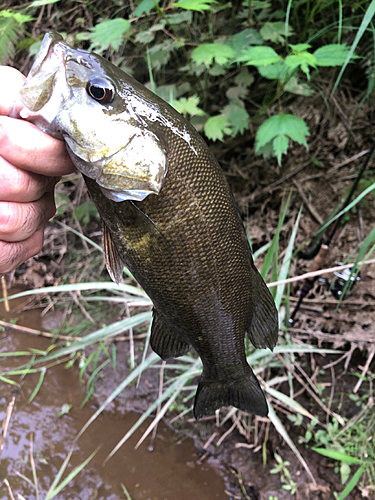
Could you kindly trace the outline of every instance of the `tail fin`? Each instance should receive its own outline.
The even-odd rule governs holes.
[[[231,405],[241,410],[254,414],[262,416],[267,416],[268,412],[268,406],[263,392],[256,377],[252,371],[241,379],[231,382],[207,380],[203,373],[197,389],[194,406],[194,415],[197,420],[205,416],[209,416],[214,415],[215,411],[223,406],[227,406]]]

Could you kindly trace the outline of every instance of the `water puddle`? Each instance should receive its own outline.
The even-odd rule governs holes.
[[[207,463],[200,464],[198,455],[190,438],[178,443],[178,436],[163,424],[159,425],[152,453],[147,448],[148,440],[135,451],[134,446],[150,422],[145,423],[103,467],[103,461],[140,415],[133,412],[103,412],[79,439],[66,474],[83,461],[95,450],[100,447],[92,461],[55,498],[66,500],[101,500],[127,499],[121,484],[126,487],[132,500],[190,500],[196,498],[202,500],[228,500],[223,479]],[[30,404],[28,400],[40,375],[27,376],[19,389],[0,380],[0,423],[4,420],[7,407],[13,396],[15,400],[0,464],[0,500],[10,499],[7,487],[3,482],[5,478],[9,481],[14,497],[20,494],[28,500],[37,499],[35,489],[19,473],[32,480],[32,470],[30,462],[30,441],[33,440],[33,455],[41,500],[44,499],[78,432],[96,410],[89,402],[83,409],[78,408],[86,395],[78,381],[78,369],[65,369],[61,364],[49,369],[39,393]],[[0,352],[24,351],[30,348],[45,350],[50,344],[49,340],[6,329],[0,332]],[[41,329],[39,311],[31,310],[18,315],[18,324]],[[0,358],[1,372],[6,367],[15,367],[21,364],[20,359]],[[64,404],[73,405],[69,413],[59,417],[59,412]],[[8,320],[13,316],[6,313],[0,303],[0,318]]]

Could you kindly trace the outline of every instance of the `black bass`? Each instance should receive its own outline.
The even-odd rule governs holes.
[[[272,349],[278,340],[278,317],[272,296],[254,265],[247,238],[228,185],[220,166],[199,134],[176,110],[131,77],[98,55],[69,47],[58,34],[49,33],[45,35],[40,51],[20,93],[23,107],[20,116],[34,123],[48,134],[64,140],[71,158],[84,177],[89,191],[102,219],[107,268],[113,280],[119,282],[125,264],[150,297],[154,305],[151,338],[151,347],[163,359],[181,356],[192,346],[201,358],[203,370],[195,398],[194,414],[197,419],[213,414],[219,407],[232,405],[242,410],[264,416],[268,413],[267,403],[258,381],[246,360],[244,340],[246,332],[255,347]]]

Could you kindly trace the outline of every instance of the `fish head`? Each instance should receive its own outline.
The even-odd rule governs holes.
[[[126,74],[98,55],[84,50],[72,48],[66,44],[61,36],[55,33],[47,33],[42,42],[40,50],[20,92],[19,116],[32,122],[45,132],[59,139],[64,139],[73,162],[84,175],[95,180],[106,197],[115,201],[134,200],[140,201],[150,194],[159,194],[167,172],[167,158],[162,142],[150,129],[147,122],[136,110],[131,102],[138,97],[132,94],[132,88],[126,80]]]

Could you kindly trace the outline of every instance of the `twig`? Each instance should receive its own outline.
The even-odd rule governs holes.
[[[365,365],[363,369],[361,374],[362,376],[358,381],[353,391],[353,393],[357,393],[362,383],[366,373],[375,354],[375,345],[374,345],[369,353],[369,355]]]
[[[370,149],[367,149],[357,154],[334,166],[329,170],[328,169],[327,175],[329,175],[338,169],[342,167],[363,156],[370,152]]]
[[[33,446],[34,438],[34,434],[32,431],[30,438],[30,461],[32,472],[34,483],[36,496],[36,500],[39,500],[40,497],[39,494],[38,482],[37,477],[35,463],[33,455]]]
[[[336,381],[334,367],[332,366],[330,367],[331,375],[331,380],[332,380],[330,396],[328,404],[329,409],[331,409],[334,396],[335,392],[335,379]],[[328,426],[329,420],[328,414],[327,413],[326,418],[326,423]]]
[[[1,276],[2,294],[3,294],[5,311],[8,312],[10,311],[9,302],[7,296],[8,298],[7,292],[5,276],[3,275]]]
[[[304,203],[311,214],[315,219],[321,226],[324,224],[324,220],[323,220],[315,209],[314,207],[309,201],[303,190],[301,185],[294,179],[293,178],[293,183],[297,189]]]
[[[326,413],[335,418],[339,421],[341,425],[345,425],[343,420],[342,417],[333,412],[325,405],[308,385],[304,381],[296,372],[290,364],[286,362],[282,356],[278,353],[278,358],[287,369],[292,372],[294,376],[297,380],[306,390]]]
[[[222,445],[221,444],[229,434],[233,431],[237,424],[234,422],[232,426],[225,432],[217,442],[216,445],[218,446]]]
[[[6,486],[8,490],[8,492],[11,498],[11,500],[15,500],[9,483],[7,479],[4,479],[3,482]]]
[[[73,300],[79,308],[85,317],[86,317],[95,327],[96,323],[89,313],[88,313],[84,307],[80,302],[77,297],[76,294],[71,291],[69,293]]]
[[[8,405],[5,417],[2,426],[2,433],[0,437],[0,460],[1,462],[1,457],[4,446],[8,428],[15,401],[14,395]]]
[[[307,273],[294,277],[270,283],[267,284],[269,288],[284,284],[303,280],[328,273],[332,273],[336,271],[339,271],[346,268],[351,268],[357,265],[371,264],[375,263],[375,259],[369,259],[371,260],[361,261],[357,263],[352,263],[325,269],[323,269],[316,271]]]
[[[207,450],[207,449],[211,443],[215,438],[215,437],[219,434],[215,431],[206,442],[203,446],[203,449],[206,450]]]
[[[161,398],[163,390],[164,369],[166,363],[167,362],[163,360],[160,368],[159,389],[158,397]],[[154,426],[149,446],[148,447],[148,451],[153,451],[154,449],[154,443],[156,436],[158,424],[157,422],[155,426]],[[160,413],[161,409],[161,404],[160,402],[157,408],[157,415]]]

